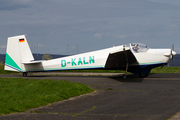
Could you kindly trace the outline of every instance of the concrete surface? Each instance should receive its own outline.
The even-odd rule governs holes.
[[[122,74],[114,76],[78,76],[50,76],[46,74],[41,75],[37,74],[35,75],[31,75],[26,78],[33,79],[42,79],[63,80],[67,80],[73,82],[79,82],[87,85],[92,88],[96,90],[96,92],[72,98],[71,99],[62,101],[38,108],[28,110],[24,112],[4,116],[0,116],[0,120],[32,120],[36,119],[41,120],[50,120],[48,119],[61,120],[65,119],[72,120],[76,119],[79,120],[92,120],[110,120],[114,119],[137,120],[163,120],[167,119],[171,116],[170,120],[176,120],[180,119],[180,113],[176,113],[180,110],[180,74],[152,74],[147,78],[139,78],[133,75],[128,75],[128,79],[124,80],[121,78]],[[0,77],[22,77],[19,75],[0,75]]]

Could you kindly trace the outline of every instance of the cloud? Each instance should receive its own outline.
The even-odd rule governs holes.
[[[37,46],[44,52],[49,53],[58,53],[59,55],[58,49],[62,53],[67,54],[67,45],[73,44],[76,47],[73,48],[75,52],[78,44],[82,50],[87,51],[97,49],[101,47],[107,46],[113,42],[113,44],[119,44],[120,40],[122,39],[121,43],[125,43],[133,41],[155,40],[160,40],[173,39],[178,40],[180,31],[180,18],[179,13],[180,9],[179,5],[176,6],[171,4],[163,3],[157,3],[156,0],[115,0],[111,1],[93,0],[88,1],[82,0],[50,0],[39,1],[31,0],[1,0],[0,5],[0,13],[1,19],[0,24],[1,28],[0,31],[1,45],[5,45],[7,37],[22,34],[28,34],[29,42],[34,44],[43,43],[43,47],[42,45]],[[100,47],[100,44],[94,44],[94,43],[103,41],[97,41],[97,39],[102,39],[102,37],[105,42]],[[71,50],[69,46],[69,54]],[[149,42],[153,44],[156,42]],[[165,41],[163,44],[167,44]],[[177,40],[177,45],[179,42]],[[89,42],[87,46],[85,45]]]
[[[101,39],[102,36],[101,33],[97,33],[95,34],[94,35],[95,38]]]
[[[29,6],[30,4],[30,0],[1,0],[0,4],[0,8],[1,12],[3,10],[11,10],[9,11],[14,10],[22,8],[25,8]]]
[[[121,35],[117,37],[121,39],[127,37],[125,35]]]

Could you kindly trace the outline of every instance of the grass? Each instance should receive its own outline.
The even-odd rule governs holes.
[[[4,70],[4,66],[2,62],[0,62],[0,74],[15,74],[19,72],[12,71],[8,71]]]
[[[43,106],[48,104],[66,99],[83,94],[84,94],[94,91],[88,87],[87,86],[80,83],[74,83],[66,81],[41,80],[33,80],[18,78],[0,78],[0,115],[9,114],[11,113],[22,112],[31,108],[36,108],[40,106]]]
[[[166,67],[160,68],[162,67],[158,67],[153,69],[152,68],[151,73],[180,73],[180,67]]]

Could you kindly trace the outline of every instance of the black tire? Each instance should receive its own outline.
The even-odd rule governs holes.
[[[127,76],[125,74],[121,77],[125,80],[127,79]]]
[[[143,78],[148,76],[148,74],[147,74],[142,73],[138,74],[140,78]]]
[[[27,77],[27,73],[25,71],[23,74],[24,77]]]

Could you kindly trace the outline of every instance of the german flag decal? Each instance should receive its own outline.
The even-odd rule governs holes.
[[[25,42],[25,40],[23,39],[19,39],[19,43]]]

